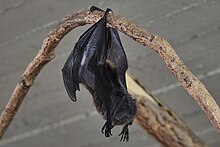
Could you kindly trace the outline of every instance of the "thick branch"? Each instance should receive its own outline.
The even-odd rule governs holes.
[[[174,75],[180,80],[185,89],[189,92],[202,107],[216,128],[220,129],[219,124],[219,109],[217,105],[203,85],[200,83],[184,65],[179,58],[175,53],[172,48],[165,40],[158,36],[150,33],[129,22],[124,18],[117,16],[109,16],[109,22],[112,26],[116,26],[119,30],[123,32],[137,41],[154,49],[158,52]],[[5,109],[2,113],[0,117],[0,138],[1,138],[12,120],[29,89],[33,83],[36,77],[45,64],[52,60],[54,57],[54,49],[62,38],[70,31],[75,28],[89,23],[93,23],[100,19],[103,14],[100,12],[96,12],[90,13],[90,11],[83,11],[76,14],[68,16],[52,31],[48,35],[46,39],[45,39],[39,52],[32,62],[30,63],[22,76],[22,80],[17,85],[7,104]]]
[[[138,80],[134,78],[131,74],[127,74],[126,79],[128,86],[129,93],[133,95],[137,101],[137,106],[138,110],[136,118],[136,121],[149,133],[154,137],[162,144],[165,146],[176,147],[201,147],[206,146],[199,138],[195,136],[187,126],[174,112],[164,104],[163,103],[159,101],[159,99],[153,96],[150,91],[145,88],[140,84]]]

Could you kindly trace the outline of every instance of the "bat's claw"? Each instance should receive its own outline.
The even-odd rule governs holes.
[[[121,141],[127,141],[128,143],[129,139],[129,134],[128,125],[125,125],[122,130],[122,132],[118,135],[120,136],[121,136],[120,142]]]
[[[112,14],[114,12],[109,8],[107,8],[105,14],[105,15],[108,14]]]
[[[90,11],[96,11],[94,10],[99,11],[105,12],[103,10],[95,6],[91,6]],[[113,11],[109,8],[106,9],[106,14],[113,13]]]
[[[95,10],[99,11],[103,11],[103,10],[95,6],[92,6],[90,9],[90,11],[94,11]]]
[[[105,137],[111,137],[112,136],[111,129],[113,128],[107,121],[102,128],[102,131],[101,131],[104,135],[105,133]]]

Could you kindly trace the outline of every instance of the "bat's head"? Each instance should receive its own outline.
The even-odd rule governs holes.
[[[137,111],[136,104],[136,100],[132,98],[129,94],[125,94],[122,99],[123,99],[123,102],[120,102],[118,106],[117,107],[114,112],[111,121],[112,119],[112,124],[113,126],[118,125],[122,125],[129,124],[131,121],[132,123]]]

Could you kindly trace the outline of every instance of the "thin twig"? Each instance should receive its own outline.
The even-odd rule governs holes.
[[[124,33],[138,42],[155,50],[159,54],[173,74],[175,75],[182,85],[186,90],[197,102],[207,115],[210,120],[217,129],[220,130],[220,110],[218,106],[203,84],[189,71],[180,59],[176,54],[172,48],[169,43],[162,38],[145,30],[130,22],[126,19],[122,17],[118,16],[110,15],[108,19],[109,24],[115,27]],[[49,33],[47,37],[44,41],[40,50],[38,54],[28,66],[25,71],[20,82],[17,85],[0,117],[0,138],[2,137],[9,125],[12,120],[29,89],[32,85],[36,77],[45,64],[52,60],[55,56],[54,52],[54,48],[58,45],[59,41],[70,31],[78,26],[82,26],[86,24],[93,23],[100,19],[103,14],[102,12],[97,12],[84,11],[71,15],[67,16],[54,30]]]

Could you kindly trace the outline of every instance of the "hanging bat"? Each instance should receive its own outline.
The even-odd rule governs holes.
[[[102,115],[106,122],[102,128],[102,133],[104,133],[106,137],[112,136],[111,129],[116,125],[123,125],[123,128],[119,136],[121,136],[121,141],[129,141],[129,136],[128,125],[131,125],[137,110],[135,100],[128,94],[127,89],[125,77],[125,73],[128,67],[127,62],[127,58],[120,39],[118,32],[115,28],[110,28],[106,26],[107,22],[106,18],[107,14],[112,13],[112,9],[107,9],[104,16],[96,23],[92,26],[84,33],[80,37],[73,50],[69,56],[62,70],[64,84],[67,92],[70,98],[74,101],[76,101],[76,90],[80,90],[79,83],[83,84],[89,91],[92,95],[95,106],[98,112]],[[93,6],[90,10],[92,11],[96,10],[103,11],[98,8]]]

